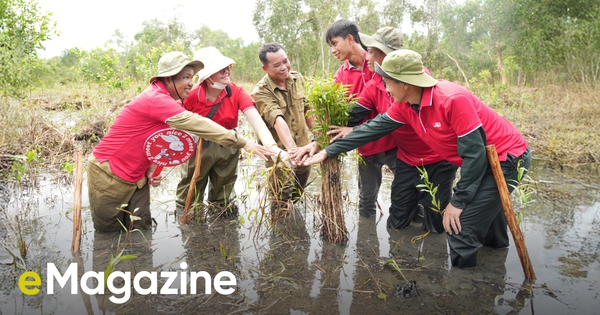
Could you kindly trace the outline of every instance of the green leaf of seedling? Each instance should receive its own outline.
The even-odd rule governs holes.
[[[125,255],[119,258],[119,261],[128,260],[137,258],[137,256],[136,255],[128,254],[130,255]]]
[[[381,292],[377,295],[379,297],[377,298],[384,300],[384,302],[387,298],[387,295],[385,293]]]

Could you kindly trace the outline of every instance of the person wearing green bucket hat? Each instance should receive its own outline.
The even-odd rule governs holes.
[[[144,144],[148,137],[158,131],[169,127],[183,130],[226,146],[240,148],[258,155],[263,159],[272,154],[267,148],[245,139],[232,130],[228,130],[210,120],[185,110],[179,102],[184,100],[189,94],[193,86],[192,79],[196,72],[203,68],[203,64],[197,60],[191,60],[182,52],[173,51],[165,54],[159,60],[157,74],[150,79],[150,86],[125,106],[116,117],[108,132],[101,140],[88,158],[88,190],[94,228],[100,232],[117,232],[133,220],[133,228],[146,229],[151,228],[150,199],[149,186],[156,187],[160,185],[162,177],[152,175],[156,166],[148,160],[144,151]],[[127,205],[123,209],[135,214],[136,220],[127,213],[120,210],[123,205]]]
[[[232,130],[238,127],[239,112],[243,113],[247,120],[256,132],[263,145],[277,153],[283,152],[277,145],[270,132],[256,108],[249,94],[241,87],[231,81],[231,69],[236,64],[234,60],[223,55],[217,48],[211,46],[202,48],[195,52],[194,58],[199,60],[204,64],[204,68],[198,73],[198,85],[193,88],[189,97],[185,99],[184,108],[214,121],[227,129]],[[233,189],[237,176],[237,169],[240,156],[239,149],[225,147],[204,139],[199,174],[194,191],[199,195],[198,202],[203,202],[205,191],[208,185],[208,200],[210,205],[218,209],[225,210],[223,214],[228,216],[237,214]],[[195,167],[194,156],[188,162],[184,163],[182,177],[177,186],[177,208],[184,208]]]
[[[380,65],[376,62],[375,71],[383,77],[387,90],[395,101],[388,111],[353,131],[345,137],[336,141],[304,163],[314,164],[377,138],[405,125],[411,125],[418,136],[438,154],[446,160],[460,168],[460,178],[454,188],[454,193],[443,213],[443,225],[446,232],[452,265],[461,268],[476,268],[478,249],[483,246],[502,248],[509,247],[507,224],[502,207],[501,198],[487,157],[486,144],[495,144],[506,183],[513,183],[507,188],[512,191],[521,178],[520,174],[527,170],[531,163],[531,152],[525,139],[513,125],[465,88],[449,81],[435,79],[424,72],[421,55],[411,50],[403,49],[388,54]],[[380,130],[379,134],[364,132],[365,128]]]
[[[422,209],[422,228],[433,233],[444,233],[441,214],[433,210],[434,202],[431,195],[417,186],[425,184],[417,167],[424,169],[427,173],[430,181],[434,186],[438,187],[436,197],[442,208],[446,208],[452,194],[452,186],[456,173],[457,167],[446,161],[419,138],[411,126],[406,126],[395,130],[386,137],[392,138],[392,142],[396,147],[394,177],[391,186],[391,203],[387,220],[387,228],[406,229]],[[375,118],[379,114],[386,113],[394,101],[386,90],[381,74],[375,74],[365,87],[352,107],[351,119],[347,127],[333,126],[329,134],[335,136],[332,141],[342,138],[352,131],[352,127],[357,126],[362,120]],[[375,63],[381,63],[387,55],[402,47],[402,32],[396,28],[387,26],[379,29],[371,36],[359,32],[361,44],[367,49],[367,63],[370,69],[375,73]],[[377,129],[372,133],[379,133]]]

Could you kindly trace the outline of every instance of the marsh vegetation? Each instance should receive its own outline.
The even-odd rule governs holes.
[[[257,0],[253,17],[261,42],[279,41],[285,46],[293,68],[308,77],[327,78],[341,65],[328,51],[323,34],[334,15],[356,20],[363,33],[371,34],[384,25],[401,26],[406,18],[417,31],[405,35],[404,47],[420,52],[434,77],[459,82],[514,124],[529,141],[535,162],[522,187],[513,194],[513,201],[538,279],[534,284],[526,284],[514,247],[502,250],[481,249],[478,269],[464,270],[449,267],[445,235],[423,235],[417,223],[404,230],[386,229],[390,176],[388,172],[379,195],[381,211],[372,219],[359,218],[357,210],[356,170],[342,160],[339,179],[348,241],[339,246],[323,238],[318,198],[323,198],[320,175],[314,177],[293,217],[258,226],[268,212],[259,212],[267,171],[257,159],[244,158],[236,188],[240,216],[229,218],[207,211],[187,225],[174,215],[175,186],[179,175],[177,168],[165,171],[167,180],[152,192],[152,212],[156,223],[152,230],[102,234],[93,230],[83,183],[83,235],[80,254],[71,254],[74,155],[79,151],[86,157],[125,104],[147,86],[147,79],[155,73],[158,58],[167,51],[178,50],[191,55],[194,50],[213,45],[237,62],[231,76],[249,92],[263,74],[256,52],[260,43],[246,43],[207,26],[189,31],[174,17],[167,22],[154,20],[143,24],[134,39],[124,38],[120,31],[103,47],[85,51],[75,47],[49,59],[37,58],[37,49],[55,34],[55,21],[36,6],[36,1],[0,0],[0,125],[0,308],[2,313],[188,313],[199,309],[221,314],[356,314],[404,312],[408,313],[597,314],[600,256],[600,184],[600,132],[596,124],[600,116],[599,61],[600,8],[592,1],[568,2],[519,0],[508,3],[504,1],[347,1],[327,2],[294,0],[282,5],[276,0]],[[232,271],[239,283],[230,297],[217,294],[135,295],[124,305],[111,304],[107,295],[71,295],[66,288],[55,293],[26,296],[19,291],[18,280],[24,270],[35,270],[43,276],[48,262],[63,270],[72,262],[78,262],[79,271],[173,271],[182,274],[184,261],[188,271]],[[243,124],[240,132],[253,136]]]

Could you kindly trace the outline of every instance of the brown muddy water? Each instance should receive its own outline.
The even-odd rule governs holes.
[[[538,183],[521,225],[537,279],[531,286],[527,283],[514,245],[507,249],[497,250],[482,248],[478,255],[478,267],[469,271],[449,267],[445,235],[429,235],[413,244],[410,239],[423,233],[418,223],[405,230],[387,229],[385,225],[389,204],[391,173],[386,174],[379,198],[382,212],[372,219],[358,217],[355,162],[349,161],[345,167],[346,220],[350,238],[346,245],[333,245],[320,236],[314,200],[320,189],[316,167],[312,175],[317,178],[309,187],[305,200],[299,204],[296,216],[278,224],[278,232],[263,230],[256,234],[257,187],[264,180],[256,170],[261,170],[261,161],[242,162],[236,189],[239,199],[240,215],[238,219],[209,218],[209,223],[181,225],[174,215],[174,190],[179,176],[177,168],[169,174],[162,186],[152,191],[152,212],[158,224],[150,231],[130,235],[94,233],[89,211],[85,181],[83,192],[83,236],[80,255],[71,254],[73,185],[51,174],[41,175],[33,188],[4,183],[1,193],[2,218],[0,226],[0,314],[371,314],[600,314],[600,299],[597,287],[600,283],[600,193],[599,186],[579,183],[580,175],[566,175],[533,166],[532,178]],[[76,294],[71,294],[71,279],[62,287],[55,281],[51,295],[46,278],[50,262],[62,273],[75,262],[80,276],[89,271],[104,271],[113,255],[118,255],[122,248],[124,255],[136,255],[134,259],[119,261],[114,270],[129,272],[132,278],[142,271],[175,272],[174,294],[141,294],[128,285],[132,296],[120,305],[110,302],[111,292],[102,295],[86,294],[80,287],[79,279],[74,282]],[[206,271],[213,279],[219,272],[230,271],[238,281],[233,294],[223,295],[211,288],[211,294],[206,294],[204,281],[198,280],[198,293],[181,292],[181,283],[188,283],[192,272]],[[19,278],[24,272],[23,268],[37,272],[41,279],[40,294],[24,295],[19,288]],[[8,251],[15,253],[18,225],[29,248],[26,260],[15,259]],[[146,289],[152,284],[148,277],[141,277],[140,286]],[[90,289],[98,286],[96,279],[84,281]],[[156,285],[160,290],[166,279],[158,276]],[[123,286],[124,278],[116,278],[115,287]],[[399,271],[386,262],[391,259],[396,262]],[[417,289],[403,290],[412,284]]]

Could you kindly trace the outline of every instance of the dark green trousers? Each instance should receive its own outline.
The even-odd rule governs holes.
[[[237,170],[239,158],[239,149],[235,148],[225,147],[213,142],[203,140],[203,147],[200,171],[198,179],[195,184],[195,192],[193,202],[197,199],[201,203],[204,199],[204,194],[207,186],[209,187],[208,194],[208,201],[224,205],[230,202],[235,182],[237,178]],[[187,162],[182,165],[183,171],[182,177],[177,186],[177,198],[176,203],[178,207],[183,207],[185,203],[195,167],[196,152]]]
[[[116,232],[129,227],[131,220],[130,214],[117,209],[126,204],[125,208],[141,220],[134,220],[133,228],[142,230],[149,229],[152,224],[152,220],[150,210],[150,192],[146,177],[138,182],[128,182],[116,176],[112,172],[108,161],[101,163],[92,155],[88,159],[87,174],[88,192],[91,212],[95,230],[99,232]]]
[[[432,196],[416,185],[425,184],[417,168],[397,159],[396,163],[394,179],[392,183],[391,192],[391,203],[387,225],[388,228],[402,229],[409,226],[418,209],[417,206],[420,202],[424,208],[423,229],[436,233],[443,233],[442,214],[433,210]],[[424,165],[423,167],[427,172],[429,180],[437,190],[435,197],[440,203],[440,210],[445,209],[452,195],[452,187],[458,167],[446,161]]]
[[[507,222],[504,213],[498,189],[490,166],[489,165],[476,193],[472,200],[463,210],[460,216],[462,230],[459,234],[447,235],[452,265],[461,268],[471,268],[476,266],[477,252],[481,246],[496,248],[509,247],[509,238],[507,230]],[[512,192],[518,180],[518,171],[519,161],[522,161],[520,167],[529,169],[531,162],[531,153],[529,149],[519,157],[509,155],[506,161],[500,163],[509,191]]]

